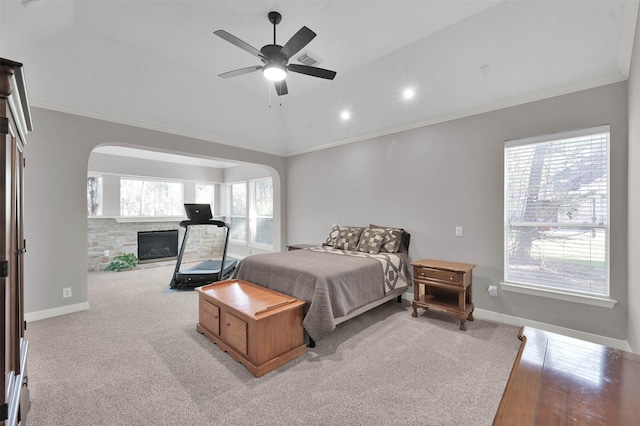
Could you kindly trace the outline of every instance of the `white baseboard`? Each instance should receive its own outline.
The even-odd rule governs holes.
[[[593,334],[540,322],[480,309],[474,309],[474,317],[481,319],[517,326],[527,326],[562,335],[591,342],[605,346],[611,347],[629,352],[632,352],[631,348],[628,341],[624,340],[615,339],[604,336]]]
[[[49,318],[90,309],[89,302],[85,302],[76,304],[63,306],[55,308],[32,312],[25,313],[25,321],[30,322],[36,321]]]

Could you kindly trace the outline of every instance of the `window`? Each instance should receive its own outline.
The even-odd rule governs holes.
[[[179,216],[183,215],[183,187],[182,183],[177,182],[154,180],[147,180],[132,178],[120,178],[120,216]]]
[[[609,219],[609,125],[542,137],[505,142],[505,282],[545,290],[604,298],[609,298],[609,258],[608,253]]]
[[[88,216],[103,216],[103,180],[102,176],[96,175],[89,175],[87,181],[87,200]]]
[[[273,183],[271,178],[262,178],[248,181],[228,184],[229,202],[229,215],[231,226],[230,239],[239,242],[248,243],[252,245],[273,246]]]
[[[229,203],[230,239],[245,242],[247,241],[247,186],[246,182],[241,182],[237,183],[229,184]]]
[[[195,202],[201,204],[210,204],[212,211],[215,211],[214,207],[215,193],[215,184],[207,184],[201,183],[203,184],[195,184]]]
[[[273,186],[271,178],[267,178],[250,181],[252,195],[250,204],[251,230],[251,243],[270,246],[273,246]]]

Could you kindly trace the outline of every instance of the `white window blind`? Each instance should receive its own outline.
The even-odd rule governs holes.
[[[582,130],[541,137],[505,142],[505,282],[510,283],[599,297],[609,297],[609,261],[608,256],[609,220],[609,126],[601,126]]]

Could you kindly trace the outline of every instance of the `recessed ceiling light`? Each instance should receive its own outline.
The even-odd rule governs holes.
[[[415,92],[414,89],[410,88],[406,88],[403,92],[403,98],[407,100],[411,99],[415,96]]]
[[[347,110],[343,110],[340,115],[342,120],[345,121],[350,119],[351,115],[349,111]]]

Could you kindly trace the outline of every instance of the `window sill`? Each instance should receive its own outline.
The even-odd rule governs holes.
[[[549,298],[602,307],[609,308],[613,308],[617,302],[616,300],[606,298],[582,295],[541,288],[517,284],[501,282],[500,285],[502,290],[512,292]]]
[[[233,244],[234,245],[243,247],[254,248],[266,251],[273,251],[273,246],[264,245],[251,243],[247,243],[246,241],[240,240],[235,240],[229,239],[229,244]]]
[[[177,222],[188,219],[186,216],[153,216],[149,217],[137,216],[88,216],[89,219],[112,219],[119,223],[130,223],[139,222],[143,223],[150,222]]]

